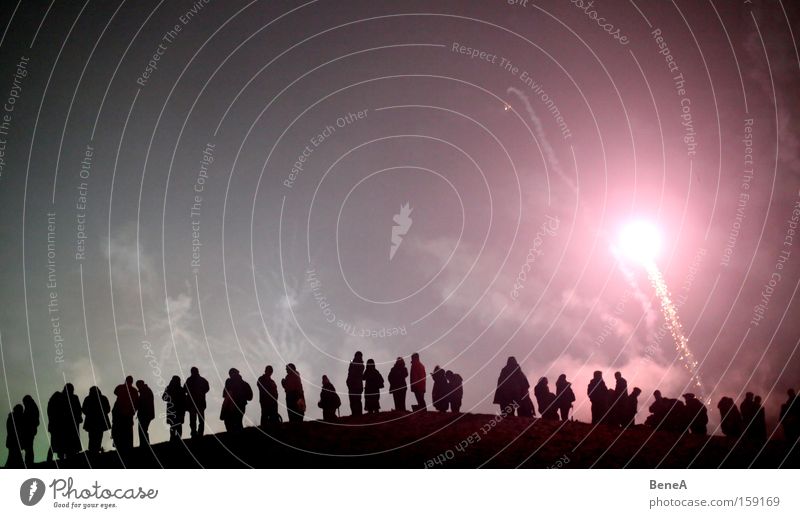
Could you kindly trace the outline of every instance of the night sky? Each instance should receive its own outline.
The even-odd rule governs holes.
[[[323,373],[344,396],[347,364],[358,349],[386,376],[396,357],[418,352],[430,373],[437,364],[464,377],[464,411],[490,413],[497,376],[508,356],[516,356],[531,382],[565,373],[575,386],[575,418],[590,420],[586,386],[596,368],[612,386],[615,369],[643,391],[637,421],[643,421],[653,389],[675,397],[697,389],[667,330],[645,270],[612,251],[618,230],[630,220],[647,219],[659,228],[664,246],[656,261],[668,285],[698,365],[715,430],[719,397],[755,392],[765,399],[770,431],[788,387],[799,387],[800,231],[800,58],[797,51],[800,5],[786,1],[414,1],[12,1],[0,5],[0,357],[0,416],[31,393],[45,418],[48,397],[69,380],[82,400],[93,384],[109,396],[127,374],[146,380],[157,395],[157,417],[150,434],[155,442],[168,438],[160,395],[173,373],[185,378],[193,365],[211,382],[207,428],[218,432],[222,387],[230,367],[237,367],[251,386],[269,363],[280,380],[289,361],[298,366],[309,404],[308,418],[322,417],[316,405]],[[35,438],[40,458],[49,443],[44,422]],[[258,398],[248,406],[247,419],[259,422]]]

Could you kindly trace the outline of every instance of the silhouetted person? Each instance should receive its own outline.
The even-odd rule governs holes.
[[[569,412],[576,398],[570,382],[568,382],[565,374],[561,374],[556,381],[556,398],[555,405],[560,413],[562,421],[568,421]]]
[[[20,432],[24,429],[24,408],[22,404],[18,404],[13,407],[12,411],[8,416],[6,426],[7,431],[6,446],[8,449],[8,456],[5,467],[18,469],[25,467],[22,456]]]
[[[384,380],[382,376],[377,370],[373,359],[368,359],[363,376],[364,384],[364,395],[365,409],[367,413],[378,413],[380,409],[380,389],[384,387]]]
[[[602,371],[595,371],[592,380],[588,383],[587,391],[591,404],[592,424],[598,424],[603,421],[608,408],[608,390],[602,377]]]
[[[286,377],[282,379],[282,386],[285,392],[286,403],[288,412],[289,422],[303,422],[306,406],[301,378],[294,364],[289,363],[286,368]]]
[[[322,409],[324,421],[332,422],[336,421],[337,417],[336,413],[341,405],[341,400],[337,393],[335,388],[325,374],[322,378],[322,384],[320,396],[320,400],[318,406]]]
[[[362,394],[364,390],[363,379],[365,369],[362,352],[357,351],[349,365],[346,383],[351,411],[351,415],[356,416],[362,415]]]
[[[650,415],[646,419],[645,424],[656,429],[660,427],[667,414],[668,408],[668,401],[663,397],[659,389],[654,392],[654,401],[649,408]]]
[[[117,450],[124,451],[131,449],[133,446],[133,433],[134,415],[138,406],[138,392],[133,385],[133,376],[126,376],[125,383],[117,386],[114,391],[116,399],[112,409],[112,426],[111,433],[114,444]]]
[[[722,397],[717,405],[720,412],[721,422],[721,429],[724,435],[733,438],[737,438],[741,436],[742,432],[743,423],[741,415],[732,398],[728,397]]]
[[[47,408],[47,429],[50,435],[50,447],[47,454],[47,462],[52,461],[54,454],[63,459],[63,451],[64,435],[63,431],[67,418],[68,410],[64,398],[63,392],[57,391],[52,394],[48,401]]]
[[[785,440],[790,448],[797,442],[800,437],[800,403],[797,398],[795,391],[792,389],[787,390],[787,401],[781,406],[779,416],[784,435]]]
[[[112,410],[108,399],[96,385],[89,389],[89,393],[84,399],[82,406],[82,411],[85,417],[83,427],[87,432],[89,437],[88,450],[89,454],[96,454],[102,452],[102,441],[104,432],[111,428],[111,424],[108,413]]]
[[[446,372],[438,366],[435,366],[431,375],[433,383],[432,388],[432,403],[435,409],[441,412],[447,412],[449,405],[448,397],[449,391],[449,385],[446,376]]]
[[[641,388],[635,387],[627,397],[626,397],[621,406],[621,425],[624,427],[634,426],[635,422],[635,417],[638,411],[638,398],[641,393]]]
[[[229,371],[229,378],[226,380],[223,392],[223,401],[220,416],[221,420],[225,423],[226,431],[233,432],[237,432],[243,430],[243,418],[247,403],[252,400],[253,396],[252,389],[248,383],[243,380],[237,368],[231,368]]]
[[[261,428],[265,427],[272,423],[278,423],[281,419],[278,410],[278,390],[277,385],[271,377],[273,373],[273,367],[269,365],[265,367],[264,374],[257,379],[257,386],[259,394],[259,401],[261,409]]]
[[[155,412],[154,393],[146,383],[142,380],[137,380],[136,385],[139,395],[137,414],[139,441],[139,446],[150,444],[149,431],[150,424],[155,418]]]
[[[162,400],[166,402],[166,422],[169,427],[170,435],[170,442],[180,442],[182,435],[182,426],[185,421],[186,405],[186,392],[182,384],[179,376],[175,375],[171,379],[162,396]]]
[[[406,411],[406,402],[407,384],[406,379],[408,376],[408,371],[402,357],[398,357],[394,365],[388,374],[389,390],[393,397],[394,401],[394,407],[396,411]]]
[[[765,411],[762,405],[761,397],[757,395],[754,399],[754,408],[755,412],[752,427],[753,428],[752,435],[754,440],[762,443],[766,441],[767,432],[766,427]]]
[[[708,418],[707,409],[705,405],[691,393],[683,394],[685,401],[685,414],[688,427],[692,434],[707,435],[707,430]]]
[[[497,386],[493,401],[493,403],[499,405],[501,414],[513,415],[515,407],[518,415],[522,417],[532,417],[534,413],[533,406],[528,393],[530,385],[514,356],[508,358],[506,366],[502,368],[498,379]]]
[[[615,387],[613,392],[613,396],[608,413],[609,423],[616,426],[622,425],[624,420],[622,416],[624,414],[623,405],[628,396],[627,382],[618,370],[614,375],[615,379]]]
[[[24,433],[21,439],[21,447],[25,454],[25,465],[29,468],[33,466],[34,462],[34,450],[33,445],[35,437],[37,433],[40,422],[40,411],[34,400],[29,394],[23,397],[24,417]]]
[[[557,420],[559,419],[555,403],[556,396],[549,390],[549,380],[545,377],[541,377],[534,388],[534,393],[540,413],[543,419],[550,420]]]
[[[76,454],[83,450],[80,438],[80,425],[83,421],[81,403],[77,395],[74,394],[74,385],[68,382],[63,389],[66,413],[66,424],[64,432],[65,436],[64,448],[63,455],[70,456]]]
[[[754,437],[755,428],[754,424],[756,413],[756,409],[754,399],[754,394],[751,392],[747,392],[744,399],[739,406],[743,424],[743,437],[746,439],[753,439]]]
[[[683,433],[688,427],[689,423],[683,402],[677,399],[667,398],[662,398],[667,409],[666,414],[663,419],[661,428],[664,430],[676,433]]]
[[[426,391],[426,371],[424,366],[420,361],[418,353],[413,353],[411,357],[410,380],[410,389],[416,399],[416,405],[412,405],[412,411],[426,410],[426,404],[424,399],[424,395]]]
[[[460,409],[462,404],[463,394],[463,380],[461,376],[448,370],[446,373],[447,380],[450,393],[448,398],[451,411],[455,413],[460,413]]]
[[[207,407],[206,396],[210,389],[209,383],[205,378],[201,376],[197,367],[190,368],[190,375],[186,380],[184,386],[186,394],[186,408],[189,415],[190,433],[192,437],[202,437],[204,433],[205,416],[204,413]]]

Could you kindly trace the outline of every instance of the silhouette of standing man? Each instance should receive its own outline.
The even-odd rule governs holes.
[[[508,415],[513,416],[516,410],[518,416],[523,417],[533,417],[535,413],[529,393],[530,386],[526,376],[522,371],[515,357],[512,356],[507,359],[507,364],[502,368],[498,379],[495,393],[493,403],[499,405],[501,415]]]
[[[33,444],[40,422],[40,414],[39,409],[34,400],[29,394],[23,397],[25,431],[21,441],[21,447],[25,454],[25,463],[26,467],[31,468],[34,463],[34,455]]]
[[[744,399],[739,406],[742,420],[743,422],[743,435],[745,439],[753,439],[756,426],[753,424],[756,416],[756,411],[754,399],[754,394],[751,392],[747,392]]]
[[[406,411],[406,402],[407,384],[406,379],[408,376],[408,371],[402,357],[398,357],[395,364],[391,369],[388,376],[389,386],[389,390],[393,397],[395,411]]]
[[[63,453],[68,456],[76,454],[83,450],[80,438],[80,425],[83,421],[80,399],[74,393],[74,385],[68,382],[63,389],[64,396],[66,416],[65,423],[65,440]]]
[[[537,401],[540,413],[543,419],[557,421],[559,418],[556,405],[555,406],[556,396],[549,389],[549,380],[545,377],[541,377],[534,388],[534,395]]]
[[[149,434],[149,425],[155,419],[154,395],[149,386],[142,380],[137,380],[136,384],[139,394],[139,401],[137,410],[137,414],[139,441],[139,446],[143,446],[150,443]]]
[[[624,401],[622,408],[623,409],[621,426],[626,427],[635,426],[635,419],[638,409],[638,398],[641,393],[641,389],[635,386],[631,392]]]
[[[692,434],[706,435],[708,419],[707,409],[703,403],[695,397],[694,393],[688,393],[683,395],[685,402],[685,412],[688,423],[688,427]]]
[[[247,402],[252,400],[253,394],[252,389],[248,383],[243,380],[239,372],[236,368],[229,369],[229,377],[226,381],[223,393],[223,400],[220,417],[224,421],[227,432],[243,430],[243,417]]]
[[[613,392],[613,400],[608,411],[610,424],[618,426],[623,424],[624,405],[628,395],[627,382],[618,370],[614,375],[616,381],[615,388]]]
[[[204,433],[204,427],[205,419],[204,414],[206,407],[206,395],[209,391],[209,384],[207,380],[200,375],[198,367],[192,367],[190,371],[190,375],[186,380],[184,386],[187,397],[187,410],[189,414],[189,420],[191,437],[202,437]]]
[[[22,432],[24,425],[24,410],[23,405],[18,404],[13,407],[12,411],[8,416],[6,426],[7,431],[6,446],[8,449],[8,455],[5,467],[11,469],[23,468],[24,466],[20,445],[21,445],[20,431]]]
[[[431,377],[433,382],[432,391],[432,403],[435,409],[441,412],[446,412],[449,407],[449,401],[448,396],[450,391],[448,381],[446,375],[446,371],[440,368],[440,366],[436,365],[433,370]]]
[[[722,397],[718,403],[718,408],[720,412],[721,424],[721,429],[724,435],[731,438],[737,438],[741,436],[742,432],[743,421],[740,412],[732,398],[728,397]]]
[[[303,422],[306,406],[301,379],[294,364],[289,363],[286,368],[286,377],[282,379],[282,383],[285,393],[289,422]]]
[[[82,403],[82,411],[85,416],[84,427],[89,436],[88,452],[92,454],[100,453],[102,450],[102,440],[104,432],[111,428],[111,424],[108,415],[111,409],[110,404],[107,397],[101,393],[99,387],[94,386],[89,389],[89,393]]]
[[[134,415],[138,407],[138,392],[133,385],[133,377],[129,375],[125,378],[125,383],[117,386],[114,391],[116,398],[112,411],[112,437],[115,447],[120,451],[126,451],[133,448],[133,435]]]
[[[280,417],[278,413],[278,391],[276,383],[271,377],[273,373],[273,367],[269,365],[265,367],[264,374],[257,379],[257,386],[259,393],[259,401],[261,409],[261,428],[265,427],[270,423],[276,423],[280,422]]]
[[[362,394],[364,389],[363,384],[363,377],[365,369],[362,352],[357,351],[349,365],[348,370],[348,375],[346,381],[351,411],[351,415],[356,416],[362,415]]]
[[[369,359],[364,372],[365,392],[364,398],[365,404],[365,410],[369,413],[378,413],[380,409],[380,389],[384,387],[384,380],[381,374],[377,371],[374,359]]]
[[[426,410],[426,404],[424,399],[424,395],[426,391],[426,373],[424,365],[420,361],[418,353],[412,353],[411,360],[410,379],[411,391],[415,396],[417,404],[412,406],[412,411]]]
[[[462,404],[463,394],[463,380],[461,375],[448,370],[446,373],[450,394],[448,398],[451,411],[454,413],[460,413],[460,409]]]
[[[562,421],[568,421],[569,412],[573,405],[573,402],[576,400],[574,392],[571,387],[571,383],[567,381],[566,374],[561,374],[556,381],[556,401],[555,405],[559,410]]]
[[[592,424],[598,424],[602,421],[607,410],[607,394],[608,390],[603,380],[601,371],[595,371],[592,379],[589,383],[587,389],[587,394],[590,398],[591,406]]]
[[[67,416],[67,410],[63,392],[57,391],[52,394],[48,401],[47,408],[47,428],[50,435],[50,447],[47,453],[47,462],[53,461],[53,454],[57,455],[61,460],[64,455],[64,428]]]
[[[323,374],[320,398],[318,405],[323,410],[323,421],[330,422],[336,422],[336,412],[341,405],[341,401],[337,393],[335,388],[329,380],[327,376]]]
[[[170,434],[170,442],[180,442],[182,435],[182,426],[185,420],[186,406],[186,393],[179,376],[175,375],[171,379],[162,396],[162,400],[166,402],[167,411],[166,412],[166,421],[169,426]]]

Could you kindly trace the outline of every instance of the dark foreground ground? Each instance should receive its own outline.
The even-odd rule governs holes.
[[[61,467],[74,468],[159,468],[230,468],[247,467],[270,468],[345,468],[360,467],[417,468],[429,467],[468,468],[482,467],[499,468],[525,467],[598,468],[718,468],[756,468],[800,467],[800,456],[796,451],[787,459],[787,446],[781,441],[771,441],[764,448],[745,445],[732,449],[735,441],[722,437],[680,436],[640,426],[622,432],[606,427],[577,422],[563,423],[493,415],[421,413],[411,415],[389,412],[358,418],[343,417],[337,425],[316,421],[294,424],[285,423],[268,430],[248,427],[238,435],[223,433],[174,444],[160,443],[148,448],[137,448],[124,457],[113,451],[90,457],[82,455],[71,460],[38,464],[43,468]]]

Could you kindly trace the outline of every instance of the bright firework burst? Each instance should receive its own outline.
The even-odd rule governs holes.
[[[684,333],[678,314],[676,305],[672,301],[667,285],[655,261],[661,246],[661,240],[658,230],[652,225],[644,221],[636,221],[625,226],[620,234],[619,245],[622,252],[629,258],[641,264],[645,269],[659,299],[662,314],[671,332],[679,358],[691,376],[691,381],[697,388],[704,399],[704,389],[698,371],[699,365],[688,346],[688,340]]]

